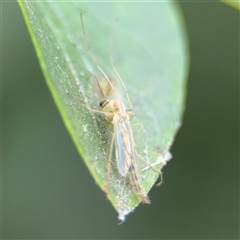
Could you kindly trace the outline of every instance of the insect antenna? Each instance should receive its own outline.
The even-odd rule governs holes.
[[[103,90],[97,77],[94,73],[93,76],[95,79],[97,83],[99,89],[101,93],[105,100],[106,98],[106,97]]]

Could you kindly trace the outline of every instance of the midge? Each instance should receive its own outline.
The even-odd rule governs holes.
[[[149,204],[150,200],[147,195],[143,193],[140,183],[140,173],[139,160],[140,158],[148,164],[153,170],[158,172],[161,176],[160,172],[149,164],[146,160],[137,153],[137,149],[135,143],[133,133],[130,122],[130,117],[131,115],[128,111],[132,112],[132,106],[128,92],[124,83],[122,79],[113,64],[112,53],[110,56],[111,64],[116,75],[118,79],[121,83],[124,89],[130,108],[131,109],[127,110],[123,102],[118,99],[107,100],[107,98],[110,91],[105,92],[102,85],[100,81],[95,74],[92,74],[104,99],[100,103],[100,109],[98,110],[90,108],[84,104],[76,100],[69,94],[68,95],[76,102],[90,111],[105,115],[105,120],[107,124],[113,124],[113,130],[112,137],[108,159],[108,184],[109,186],[110,173],[110,163],[113,156],[113,149],[115,149],[115,156],[117,164],[118,170],[121,176],[129,178],[131,186],[131,188],[136,195],[140,198],[143,203]],[[92,60],[93,60],[97,67],[103,75],[105,80],[113,92],[115,92],[114,87],[109,77],[105,73],[99,65],[89,46],[85,32],[82,16],[82,13],[80,13],[81,24],[82,26],[82,30],[86,43],[88,49],[91,55]],[[112,39],[111,37],[110,51],[112,47]],[[107,193],[109,189],[107,185]]]

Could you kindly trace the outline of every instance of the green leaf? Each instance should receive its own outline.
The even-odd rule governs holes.
[[[231,0],[219,0],[222,2],[238,10],[240,10],[240,1],[238,0],[235,1]]]
[[[68,130],[79,152],[95,180],[102,190],[109,191],[108,197],[122,220],[130,212],[140,203],[140,199],[129,186],[129,179],[121,177],[117,169],[114,153],[111,162],[110,180],[108,180],[108,170],[107,166],[111,139],[111,129],[105,125],[104,116],[92,112],[76,103],[69,95],[93,109],[97,109],[100,100],[96,95],[96,83],[91,79],[94,72],[100,79],[102,75],[96,66],[86,46],[86,42],[81,29],[80,12],[82,12],[86,35],[95,57],[108,76],[116,77],[109,59],[109,41],[116,18],[121,17],[114,32],[112,53],[114,64],[125,83],[134,109],[135,116],[132,122],[133,131],[139,155],[146,159],[158,169],[162,168],[164,162],[170,155],[169,150],[181,122],[184,106],[188,68],[188,51],[183,20],[177,4],[169,2],[150,3],[146,2],[133,3],[115,2],[95,3],[73,2],[65,3],[61,2],[41,1],[19,1],[20,6],[38,56],[40,64],[53,97]],[[140,161],[141,177],[140,183],[143,193],[147,194],[159,176],[155,171],[147,167],[145,161]],[[130,107],[120,81],[115,81],[117,95],[129,109]]]

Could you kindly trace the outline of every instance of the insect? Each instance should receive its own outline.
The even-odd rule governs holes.
[[[113,62],[112,53],[110,56],[111,64],[116,75],[118,79],[122,85],[126,95],[130,108],[128,111],[122,101],[116,98],[108,100],[108,93],[111,91],[115,92],[115,89],[110,78],[105,73],[99,65],[94,55],[91,50],[86,36],[83,22],[82,13],[80,13],[81,24],[83,33],[87,47],[91,55],[93,61],[104,77],[105,81],[110,89],[106,92],[101,82],[98,77],[94,74],[92,74],[93,78],[96,82],[101,93],[104,99],[99,103],[100,109],[93,109],[82,103],[76,100],[69,94],[68,95],[75,101],[82,106],[86,108],[90,111],[104,115],[107,125],[112,125],[113,129],[108,160],[108,184],[109,185],[111,162],[113,156],[113,152],[115,149],[115,156],[118,170],[119,174],[123,177],[128,177],[129,179],[132,191],[141,199],[142,203],[150,204],[150,200],[148,196],[144,194],[140,184],[140,174],[139,159],[143,159],[143,161],[148,162],[144,159],[138,154],[130,121],[132,110],[132,104],[126,87],[121,77],[114,66]],[[148,163],[147,163],[150,167],[156,171],[161,175],[162,174]],[[110,51],[112,48],[112,37],[111,39],[110,46]],[[106,193],[108,193],[109,187],[108,185],[107,189]]]

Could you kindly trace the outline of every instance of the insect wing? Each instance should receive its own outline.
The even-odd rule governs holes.
[[[126,176],[129,171],[130,167],[137,162],[137,157],[135,145],[133,137],[130,123],[128,118],[122,117],[117,114],[115,114],[113,118],[114,129],[115,135],[115,152],[118,170],[119,172],[122,176]],[[138,166],[134,167],[138,169]]]

